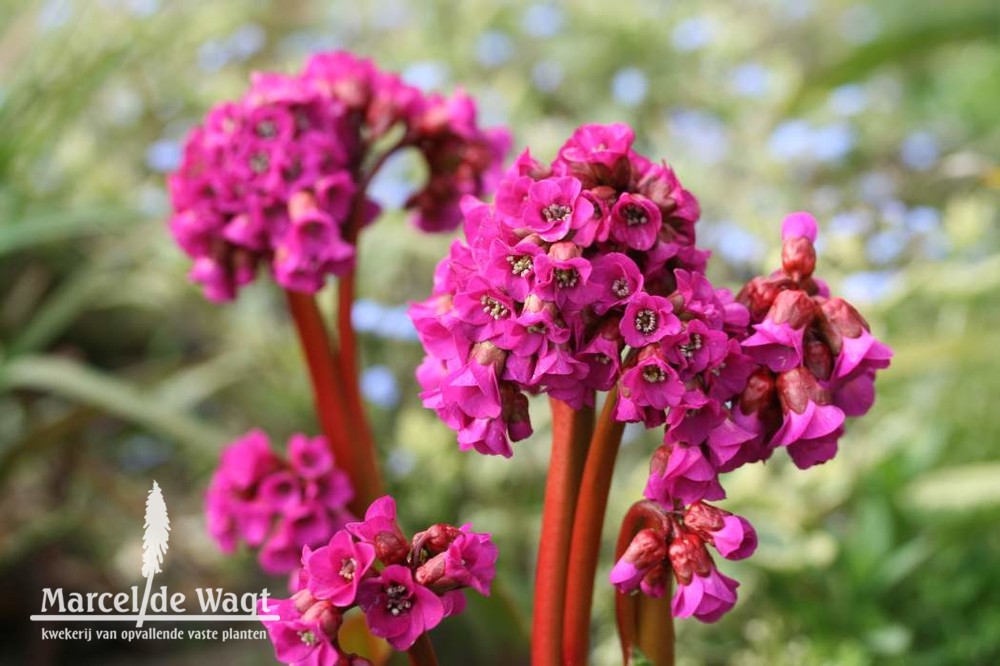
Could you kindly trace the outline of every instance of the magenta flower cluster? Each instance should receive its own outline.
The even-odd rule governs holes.
[[[437,268],[432,296],[409,311],[428,355],[417,372],[425,405],[457,432],[460,448],[511,456],[511,443],[531,434],[526,394],[544,392],[577,408],[593,404],[595,392],[624,383],[619,419],[663,423],[666,407],[679,404],[687,378],[720,365],[730,352],[724,328],[731,322],[746,324],[746,311],[733,304],[730,294],[714,291],[702,275],[708,254],[694,247],[698,204],[667,165],[655,163],[631,149],[635,134],[626,124],[583,126],[562,146],[555,161],[546,166],[524,152],[501,179],[493,206],[468,198],[463,201],[465,242],[457,241]],[[679,317],[690,299],[690,309],[704,308],[704,322],[690,326]],[[726,373],[715,382],[720,390],[740,381]],[[622,353],[627,346],[635,350],[623,364]]]
[[[240,540],[252,548],[259,548],[258,561],[264,571],[274,574],[290,573],[298,567],[303,547],[314,547],[326,542],[332,533],[355,518],[345,507],[355,494],[347,475],[337,467],[324,437],[310,437],[300,434],[293,435],[288,442],[288,460],[272,452],[267,434],[254,429],[225,448],[207,491],[205,507],[208,531],[224,552],[232,553]]]
[[[677,591],[672,601],[672,614],[676,617],[694,617],[705,622],[714,622],[734,606],[739,583],[718,571],[706,546],[711,544],[719,554],[730,560],[743,559],[753,554],[757,545],[756,532],[746,519],[700,501],[693,503],[685,509],[667,510],[659,503],[646,500],[644,508],[658,517],[653,526],[639,531],[610,573],[610,581],[622,594],[639,590],[656,598],[664,595],[669,584],[668,576],[673,575],[677,582]]]
[[[770,276],[753,278],[742,290],[737,299],[746,314],[743,333],[734,327],[728,343],[734,353],[711,373],[720,377],[738,363],[740,382],[735,382],[713,402],[711,389],[701,406],[687,397],[671,409],[663,446],[654,453],[645,494],[665,516],[662,527],[641,531],[616,565],[610,580],[623,592],[638,589],[655,597],[664,594],[663,571],[671,567],[678,585],[672,606],[675,616],[715,621],[735,604],[738,583],[718,572],[704,544],[712,544],[723,557],[737,559],[750,555],[756,542],[750,523],[702,503],[726,497],[718,475],[747,463],[767,460],[778,447],[786,448],[794,463],[802,469],[828,461],[835,455],[846,416],[861,416],[873,405],[875,371],[889,366],[892,350],[872,337],[867,323],[843,298],[832,298],[826,283],[814,278],[816,222],[808,213],[794,213],[783,220],[782,268]]]
[[[386,639],[397,651],[409,649],[420,635],[432,629],[445,618],[463,612],[466,602],[463,590],[470,589],[487,596],[495,573],[497,550],[489,534],[472,532],[469,524],[458,527],[439,523],[407,540],[397,523],[395,501],[387,495],[371,503],[363,521],[349,523],[321,548],[303,550],[296,592],[290,599],[276,601],[274,606],[260,608],[260,614],[277,614],[280,619],[264,621],[280,663],[324,666],[363,661],[343,655],[336,638],[345,612],[356,606],[363,611],[372,634]]]
[[[548,166],[523,153],[501,180],[492,206],[468,198],[463,202],[465,242],[457,241],[437,269],[431,298],[410,308],[427,355],[417,372],[425,405],[457,432],[460,448],[511,456],[511,443],[531,434],[526,395],[543,392],[577,409],[594,403],[596,391],[612,391],[613,419],[664,428],[664,444],[653,453],[645,495],[664,516],[662,530],[637,535],[647,566],[634,565],[636,553],[622,558],[612,579],[619,588],[663,595],[665,573],[672,570],[679,586],[673,605],[675,614],[713,621],[735,604],[737,583],[717,572],[705,546],[711,544],[726,558],[744,557],[752,553],[753,531],[748,522],[702,503],[726,498],[718,476],[749,462],[766,460],[777,447],[785,447],[800,468],[832,458],[846,416],[862,415],[872,404],[875,371],[888,365],[891,351],[872,337],[865,322],[845,300],[830,297],[828,287],[814,278],[816,223],[811,216],[799,212],[784,220],[782,270],[748,283],[736,298],[726,289],[716,289],[704,275],[708,253],[695,248],[696,201],[666,164],[656,164],[632,150],[633,132],[625,125],[579,127]]]
[[[482,130],[477,126],[475,103],[461,91],[450,98],[424,93],[366,61],[344,52],[313,55],[300,75],[257,73],[243,99],[216,106],[188,137],[181,166],[168,180],[175,214],[169,226],[181,248],[195,260],[190,276],[212,301],[232,300],[240,286],[252,281],[260,264],[268,267],[278,283],[288,289],[311,293],[320,289],[328,275],[343,275],[353,267],[355,258],[354,237],[360,227],[376,218],[378,207],[364,192],[374,172],[366,170],[371,162],[380,165],[387,155],[402,148],[415,148],[426,160],[429,181],[408,202],[419,228],[431,231],[453,229],[460,220],[458,201],[462,195],[478,195],[491,191],[510,140],[506,130]]]

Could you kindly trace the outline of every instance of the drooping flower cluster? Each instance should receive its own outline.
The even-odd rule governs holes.
[[[727,343],[726,326],[746,324],[746,312],[726,293],[714,291],[702,275],[708,254],[694,247],[698,204],[665,163],[657,164],[632,150],[634,134],[625,124],[583,126],[562,146],[554,163],[545,166],[524,152],[500,181],[494,205],[482,204],[470,197],[463,200],[465,242],[457,241],[437,269],[432,297],[411,307],[411,315],[428,355],[417,373],[425,401],[457,434],[461,448],[511,456],[510,440],[518,441],[531,433],[525,393],[545,392],[577,408],[593,403],[595,390],[607,390],[621,380],[626,397],[619,409],[619,419],[663,423],[666,407],[679,404],[685,395],[685,381],[698,374],[715,371],[735,349]],[[719,394],[740,381],[728,372],[714,382]],[[697,313],[699,324],[682,320],[685,312]],[[623,363],[626,346],[634,350]]]
[[[378,206],[364,194],[375,167],[387,153],[410,146],[420,152],[428,165],[428,183],[408,201],[420,229],[435,231],[455,228],[459,221],[458,200],[465,194],[477,195],[490,191],[510,141],[507,131],[479,129],[473,100],[460,92],[449,98],[423,92],[402,82],[398,76],[378,70],[372,62],[341,52],[314,55],[299,75],[255,73],[248,93],[239,101],[219,104],[188,137],[180,168],[168,180],[175,214],[169,224],[177,243],[195,260],[190,276],[212,301],[232,300],[239,288],[252,280],[259,265],[268,266],[279,285],[295,291],[316,292],[329,275],[342,275],[354,265],[354,237],[360,227],[376,218]]]
[[[831,297],[826,283],[814,278],[816,221],[806,213],[795,213],[784,219],[782,268],[770,276],[754,278],[741,290],[737,301],[746,307],[743,334],[734,328],[728,343],[732,350],[717,378],[737,363],[740,371],[731,371],[741,380],[728,384],[715,403],[673,405],[668,416],[664,444],[653,455],[645,494],[665,516],[664,525],[654,536],[648,529],[639,533],[616,565],[610,580],[624,593],[639,588],[648,595],[663,595],[663,573],[671,568],[678,586],[672,607],[677,617],[692,615],[704,621],[715,621],[735,603],[738,583],[717,572],[704,544],[712,543],[723,557],[739,559],[753,551],[732,545],[754,534],[748,522],[703,503],[726,497],[718,475],[747,463],[766,460],[778,447],[786,447],[796,466],[806,468],[833,458],[846,416],[862,416],[873,405],[875,372],[888,366],[892,351],[873,337],[866,322],[846,300]]]
[[[292,435],[288,443],[288,460],[272,452],[267,434],[255,429],[226,447],[208,488],[205,507],[208,530],[224,552],[232,553],[240,540],[252,548],[259,548],[258,561],[264,571],[274,574],[290,573],[298,567],[303,547],[314,547],[326,542],[332,534],[354,518],[345,507],[355,494],[347,475],[337,467],[324,437],[311,438],[301,434]]]
[[[280,619],[264,621],[279,661],[290,664],[313,664],[323,666],[352,662],[342,655],[337,636],[345,612],[356,605],[364,612],[371,634],[384,638],[399,651],[409,649],[420,635],[436,627],[444,618],[462,612],[466,602],[463,589],[469,588],[488,596],[495,569],[497,550],[489,534],[472,532],[469,524],[458,527],[439,523],[407,540],[396,521],[396,506],[393,499],[387,495],[371,503],[362,522],[351,522],[320,549],[303,549],[297,591],[292,598],[259,609],[260,614],[277,614]]]
[[[754,333],[742,343],[745,351],[759,364],[733,411],[734,419],[754,434],[748,459],[766,459],[777,447],[785,447],[795,464],[802,469],[828,461],[836,454],[838,438],[843,434],[845,417],[863,416],[871,407],[875,399],[874,384],[876,371],[889,366],[893,351],[872,335],[868,324],[852,305],[841,297],[832,297],[826,283],[813,277],[816,255],[813,244],[818,230],[814,218],[804,212],[787,216],[782,227],[782,268],[770,276],[754,278],[742,290],[738,299],[750,309]]]
[[[661,504],[646,500],[643,508],[658,517],[654,525],[638,531],[610,573],[610,581],[623,594],[640,589],[649,596],[662,597],[668,586],[668,576],[673,575],[678,583],[672,603],[672,614],[676,617],[694,617],[705,622],[714,622],[731,609],[736,602],[736,593],[739,583],[718,571],[706,546],[711,544],[719,554],[730,560],[743,559],[753,554],[757,545],[756,531],[744,518],[699,501],[682,510],[666,510]]]

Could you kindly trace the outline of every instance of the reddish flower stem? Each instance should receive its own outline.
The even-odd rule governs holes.
[[[563,644],[563,664],[582,665],[588,663],[590,618],[595,573],[598,561],[603,524],[612,475],[624,425],[613,418],[617,394],[617,387],[608,392],[586,459],[573,527],[568,567]]]
[[[561,400],[551,399],[552,425],[552,450],[548,471],[536,569],[532,638],[532,665],[537,666],[559,666],[561,662],[562,638],[567,568],[572,527],[584,464],[594,428],[594,408],[589,406],[577,411]]]
[[[357,465],[346,427],[349,422],[342,386],[342,375],[335,348],[332,344],[314,296],[286,290],[288,306],[296,327],[309,372],[317,417],[338,465],[347,472],[353,483],[358,478]],[[356,496],[350,507],[356,515],[362,515],[366,504],[360,504]]]
[[[438,661],[432,644],[427,633],[424,633],[419,636],[413,646],[408,650],[408,654],[411,666],[438,666]]]
[[[340,278],[338,286],[338,335],[340,347],[340,362],[341,382],[344,389],[349,418],[347,424],[353,445],[356,463],[355,492],[355,501],[365,507],[382,494],[383,485],[378,461],[375,441],[360,392],[356,337],[351,316],[354,297],[355,270],[351,270],[348,274]]]
[[[671,591],[669,587],[663,597],[658,599],[648,597],[640,593],[626,594],[615,592],[615,604],[617,625],[623,656],[623,664],[629,664],[634,646],[638,646],[645,656],[656,666],[674,666],[674,636],[673,619],[670,607]],[[634,504],[623,520],[616,545],[614,559],[618,560],[629,546],[635,534],[645,527],[657,525],[663,528],[663,513],[647,500]]]

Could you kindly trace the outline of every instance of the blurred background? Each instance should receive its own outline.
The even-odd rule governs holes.
[[[155,477],[164,489],[175,530],[162,581],[173,588],[282,589],[285,581],[262,578],[250,553],[224,559],[205,533],[201,497],[222,445],[255,426],[281,444],[293,431],[317,432],[299,351],[276,287],[261,279],[227,307],[211,306],[185,278],[189,263],[167,234],[164,176],[178,164],[182,138],[212,104],[241,95],[251,69],[295,70],[316,50],[346,48],[371,57],[423,88],[449,91],[462,84],[479,100],[482,124],[510,124],[519,146],[547,160],[577,124],[623,120],[636,126],[641,152],[668,159],[704,206],[698,243],[715,251],[709,277],[735,290],[750,276],[778,266],[782,215],[808,209],[821,220],[821,275],[858,306],[898,355],[879,381],[876,408],[850,427],[835,461],[802,473],[782,457],[729,475],[725,508],[748,515],[760,533],[761,548],[751,561],[722,567],[743,582],[737,609],[716,626],[679,621],[679,664],[1000,664],[1000,353],[1000,218],[1000,7],[994,1],[822,0],[498,2],[494,6],[451,0],[304,1],[0,0],[0,590],[0,663],[272,663],[267,641],[116,644],[42,641],[26,616],[38,608],[42,586],[100,592],[138,584],[143,496]],[[404,305],[429,293],[432,268],[451,238],[418,235],[399,213],[390,213],[363,234],[355,325],[362,332],[365,393],[406,529],[468,520],[493,533],[502,550],[497,594],[433,632],[443,663],[525,664],[537,530],[548,450],[546,405],[533,404],[536,432],[509,461],[459,453],[451,433],[421,406],[412,372],[422,356]],[[640,494],[657,435],[628,430],[606,522],[608,551],[622,514]],[[611,589],[601,581],[595,606],[594,664],[617,663]],[[405,157],[390,164],[374,188],[383,203],[399,205],[420,174]]]

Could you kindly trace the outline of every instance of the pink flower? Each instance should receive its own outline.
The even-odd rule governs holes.
[[[713,544],[720,554],[727,559],[735,560],[744,559],[753,554],[757,546],[757,535],[751,524],[745,519],[702,502],[697,502],[688,507],[684,515],[684,523],[687,528],[695,532],[707,542]]]
[[[725,498],[725,493],[718,480],[718,473],[707,459],[699,446],[687,446],[677,443],[667,442],[654,453],[650,466],[650,473],[644,493],[645,497],[669,506],[676,500],[688,504],[704,499],[715,500]]]
[[[645,528],[636,533],[628,547],[613,567],[609,576],[610,582],[623,594],[631,593],[640,587],[641,582],[654,567],[659,565],[667,557],[667,549],[666,536],[654,528]]]
[[[495,575],[495,567],[498,551],[489,534],[471,532],[471,525],[465,524],[444,551],[433,557],[416,570],[415,577],[417,582],[438,591],[446,591],[459,587],[471,587],[481,594],[488,596],[490,592],[490,585]]]
[[[652,201],[639,194],[623,193],[611,209],[611,238],[635,250],[648,250],[655,244],[662,224],[662,218],[660,210]]]
[[[533,182],[528,189],[526,202],[521,212],[521,219],[525,228],[536,233],[544,240],[550,242],[557,241],[565,237],[570,229],[581,226],[593,217],[593,206],[589,200],[580,197],[582,187],[580,181],[574,178],[564,177],[547,179]]]
[[[845,416],[842,410],[829,403],[829,394],[821,389],[814,376],[802,367],[782,374],[778,377],[777,388],[784,412],[784,421],[781,427],[773,436],[770,447],[785,446],[797,467],[804,469],[827,461],[836,454],[837,441],[842,433]]]
[[[835,358],[835,362],[832,375],[835,380],[845,379],[860,371],[876,370],[888,367],[892,354],[892,350],[872,336],[867,323],[857,310],[842,298],[832,298],[822,302],[821,309],[823,317],[821,328]]]
[[[340,663],[342,655],[335,646],[336,636],[342,621],[341,613],[327,602],[314,599],[308,592],[300,592],[290,599],[269,601],[266,605],[261,601],[257,612],[262,615],[278,615],[279,619],[262,621],[274,646],[276,660],[282,663],[297,666],[332,666]]]
[[[347,607],[354,602],[360,582],[375,560],[375,547],[367,543],[356,543],[349,532],[342,530],[337,532],[327,545],[312,551],[304,561],[304,565],[308,573],[308,588],[313,595],[319,598],[328,599],[334,606]]]
[[[427,588],[415,582],[409,568],[394,564],[386,567],[379,576],[365,580],[358,591],[358,604],[365,613],[370,630],[374,635],[384,638],[397,650],[408,650],[420,635],[436,627],[444,617],[444,606],[440,598]]]
[[[692,533],[680,533],[669,546],[669,558],[677,580],[677,590],[672,601],[671,608],[673,616],[680,618],[693,616],[700,621],[710,623],[718,620],[735,605],[737,598],[736,590],[739,586],[738,582],[720,573],[715,566],[700,537]]]
[[[603,314],[611,308],[625,303],[635,294],[641,292],[643,285],[643,276],[635,262],[625,254],[614,252],[599,256],[593,263],[591,283],[595,288],[593,295],[594,310],[598,314]]]
[[[741,343],[745,352],[759,362],[766,365],[776,372],[783,372],[802,365],[804,354],[804,336],[806,328],[813,320],[816,308],[811,299],[804,291],[787,290],[779,293],[775,299],[766,319],[761,323],[754,325],[755,333]]]
[[[678,333],[682,327],[678,318],[672,313],[672,305],[668,299],[643,292],[638,292],[627,304],[624,315],[621,321],[621,330],[624,341],[633,348],[640,348],[660,340],[666,336]]]
[[[398,525],[396,521],[396,507],[395,500],[387,495],[374,500],[368,507],[363,521],[349,523],[345,526],[349,533],[364,543],[374,546],[376,557],[381,561],[388,564],[395,564],[405,560],[408,550],[408,542]]]

